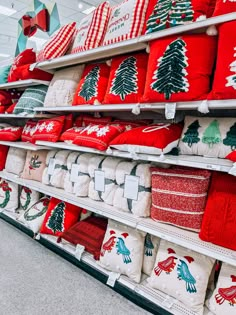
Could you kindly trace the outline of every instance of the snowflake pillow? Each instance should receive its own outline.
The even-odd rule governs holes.
[[[216,0],[215,9],[213,15],[214,16],[222,15],[230,13],[236,12],[236,1],[234,0]],[[230,34],[231,36],[231,33]]]
[[[156,257],[160,242],[160,240],[159,238],[154,236],[147,233],[145,239],[144,250],[144,254],[142,270],[146,275],[151,276],[152,270],[153,270],[156,259]]]
[[[93,125],[106,125],[112,122],[112,117],[96,117],[89,115],[81,114],[83,115],[78,116],[75,121],[74,126],[79,127],[86,127],[92,124]]]
[[[12,147],[10,147],[8,153],[5,166],[5,171],[12,173],[19,176],[22,172],[24,168],[27,151],[26,150]],[[13,166],[14,164],[14,168]]]
[[[216,288],[213,293],[211,297],[206,303],[206,304],[212,313],[216,315],[220,315],[224,314],[231,315],[235,315],[236,288],[236,267],[225,263],[223,263],[222,266],[218,280]]]
[[[73,143],[73,142],[79,134],[84,128],[85,127],[73,127],[67,130],[63,133],[62,134],[60,138],[60,141],[63,141],[70,144]]]
[[[38,191],[32,190],[24,186],[21,187],[20,198],[20,208],[25,211],[32,207],[32,205],[33,205],[38,201],[40,197],[40,193]]]
[[[137,37],[141,35],[142,30],[144,23],[146,10],[148,6],[148,0],[125,0],[112,8],[110,18],[108,23],[107,30],[104,40],[103,45],[107,45]]]
[[[210,91],[210,80],[215,60],[217,45],[217,38],[214,36],[208,36],[204,34],[196,34],[192,35],[174,36],[163,39],[154,40],[150,44],[150,52],[148,64],[148,68],[144,94],[142,101],[145,102],[176,102],[198,100],[205,99]],[[203,47],[199,48],[196,52],[196,47]]]
[[[207,157],[224,158],[231,152],[236,149],[236,143],[235,139],[236,135],[236,118],[219,118],[197,117],[185,116],[185,123],[184,127],[179,144],[180,153],[190,155],[199,155]]]
[[[197,315],[203,315],[203,307],[209,278],[215,262],[214,259],[203,255],[185,248],[163,240],[161,240],[156,259],[155,265],[150,278],[148,278],[148,285],[153,288],[159,290],[183,303],[193,311]]]
[[[109,2],[103,2],[91,13],[82,19],[78,26],[77,33],[73,46],[72,50],[72,54],[91,49],[100,46],[103,40],[107,25],[110,14],[110,7]]]
[[[0,127],[0,141],[16,141],[20,139],[23,129],[22,127],[18,127],[11,126],[7,127]]]
[[[82,209],[74,205],[59,200],[55,198],[51,198],[46,215],[40,230],[40,233],[45,234],[50,234],[56,236],[60,236],[63,232],[67,230],[72,226],[79,220],[81,211]]]
[[[73,101],[73,105],[78,105],[87,104],[96,105],[101,104],[104,98],[106,91],[110,71],[110,67],[105,63],[100,63],[96,64],[88,64],[85,68],[83,74],[76,91]]]
[[[5,167],[7,157],[8,153],[9,147],[4,145],[0,145],[0,171],[2,171]]]
[[[24,142],[32,142],[32,137],[35,131],[35,130],[37,123],[37,122],[32,120],[28,120],[25,125],[22,132],[21,139]]]
[[[101,250],[100,259],[100,265],[106,269],[110,271],[126,275],[127,276],[137,283],[139,283],[141,279],[141,274],[143,258],[144,250],[144,243],[145,233],[139,231],[130,227],[118,223],[109,219],[107,229]]]
[[[111,68],[108,85],[106,93],[103,104],[137,103],[139,102],[143,94],[145,83],[147,67],[148,55],[145,53],[135,53],[130,55],[119,56],[112,59]]]
[[[26,159],[24,169],[21,175],[21,178],[26,179],[34,180],[37,181],[42,182],[42,177],[46,164],[47,150],[41,150],[39,151],[27,151]]]
[[[75,144],[81,146],[90,147],[101,151],[105,151],[108,147],[111,141],[117,136],[124,131],[124,127],[123,126],[115,125],[90,125],[82,130],[73,142],[73,144]]]
[[[17,184],[1,179],[0,182],[0,211],[7,210],[5,211],[15,212],[19,205],[19,187]]]
[[[55,142],[59,140],[63,127],[65,119],[65,116],[60,116],[58,117],[41,120],[39,120],[36,126],[35,131],[32,138],[34,142],[41,140],[42,141],[46,141]]]

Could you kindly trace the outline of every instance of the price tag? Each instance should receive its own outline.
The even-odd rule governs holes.
[[[175,302],[175,299],[171,298],[173,297],[167,296],[165,300],[162,302],[162,306],[164,306],[166,308],[171,309],[173,306]]]
[[[210,170],[215,170],[220,171],[221,170],[221,166],[217,165],[208,164],[207,163],[206,168]]]
[[[235,176],[236,176],[236,163],[234,163],[232,168],[229,170],[229,174]]]
[[[112,287],[114,287],[117,280],[119,279],[120,275],[121,274],[117,273],[111,272],[109,275],[107,282],[107,286],[108,285]]]
[[[79,244],[76,246],[75,255],[75,256],[80,262],[83,252],[84,254],[85,248],[85,247]]]
[[[176,110],[176,103],[166,103],[165,106],[165,115],[166,119],[173,119],[175,118]]]
[[[77,164],[72,164],[71,172],[70,177],[70,181],[73,183],[77,183],[79,179],[79,165]]]
[[[48,175],[52,175],[55,168],[56,160],[54,158],[50,158],[49,162],[48,171]]]
[[[105,190],[105,172],[100,170],[95,170],[95,190],[100,192],[104,192]]]
[[[124,198],[135,200],[138,200],[138,194],[139,182],[140,178],[137,176],[130,175],[126,175],[125,177],[124,192]]]

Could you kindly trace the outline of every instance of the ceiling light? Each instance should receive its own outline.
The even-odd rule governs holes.
[[[10,54],[8,54],[0,53],[0,57],[6,57],[4,58],[10,57]]]
[[[17,11],[15,9],[11,8],[9,8],[5,6],[0,5],[0,15],[10,16],[16,13]]]
[[[95,6],[92,6],[82,11],[82,13],[86,14],[87,15],[94,11],[96,8]]]

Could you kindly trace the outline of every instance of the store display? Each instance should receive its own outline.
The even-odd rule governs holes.
[[[156,257],[160,242],[160,239],[154,236],[147,233],[145,238],[144,251],[143,265],[142,268],[143,273],[149,276],[151,276],[152,270],[153,270],[156,259]]]
[[[19,176],[22,172],[24,168],[26,155],[27,151],[26,150],[12,147],[10,147],[8,152],[6,161],[5,166],[5,171],[12,173]]]
[[[21,187],[20,196],[20,209],[24,210],[25,211],[29,210],[40,198],[40,194],[38,191],[30,189],[24,186]]]
[[[21,141],[28,142],[33,142],[32,137],[35,131],[35,130],[37,123],[36,121],[32,120],[28,120],[25,125],[22,132],[21,137]]]
[[[19,191],[19,186],[16,184],[6,180],[0,179],[0,211],[4,210],[12,212],[15,212],[19,205],[18,195]]]
[[[5,127],[0,125],[0,140],[3,141],[15,141],[20,140],[23,129],[22,127],[12,126],[10,125]]]
[[[46,162],[47,152],[46,150],[41,150],[36,152],[34,151],[27,151],[27,153],[24,167],[23,171],[21,175],[21,178],[26,179],[33,180],[41,182],[42,180],[43,173],[46,166]]]
[[[48,141],[55,142],[59,140],[63,127],[65,119],[65,116],[59,116],[54,118],[44,119],[38,121],[33,134],[32,139],[34,142],[39,140],[44,141]]]

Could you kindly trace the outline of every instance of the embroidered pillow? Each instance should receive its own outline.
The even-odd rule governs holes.
[[[63,141],[70,144],[73,143],[73,142],[79,134],[84,128],[85,127],[75,127],[71,128],[67,130],[63,133],[62,134],[60,138],[60,141]]]
[[[69,47],[71,43],[74,34],[76,30],[76,22],[73,22],[68,24],[61,27],[57,33],[50,38],[43,48],[39,53],[37,57],[37,62],[39,62],[45,60],[56,58],[64,55]]]
[[[78,66],[72,67],[56,71],[50,84],[44,101],[44,107],[68,106],[72,105],[73,98],[78,84],[81,78],[84,67],[82,64]]]
[[[104,104],[136,103],[140,102],[142,96],[144,91],[147,67],[148,55],[145,53],[136,53],[128,55],[119,56],[112,59],[111,68],[106,94],[104,100]]]
[[[102,245],[100,257],[100,265],[106,269],[110,271],[126,275],[127,276],[137,283],[139,283],[141,279],[141,272],[143,259],[144,249],[144,243],[145,233],[139,231],[130,227],[118,223],[109,219],[107,229],[104,240]]]
[[[228,0],[230,1],[222,0],[216,0],[215,10],[214,11],[213,16],[223,15],[225,14],[232,13],[236,11],[236,4],[234,0]]]
[[[1,179],[0,182],[0,210],[4,210],[12,212],[16,212],[15,211],[18,207],[18,201],[19,187],[17,184]]]
[[[108,23],[107,30],[104,40],[103,45],[107,45],[137,37],[141,35],[142,30],[144,23],[146,10],[148,6],[148,0],[125,0],[112,8],[110,18]]]
[[[119,150],[124,151],[139,153],[154,154],[158,155],[165,154],[169,152],[178,145],[182,130],[182,126],[179,124],[157,124],[148,126],[138,127],[125,132],[117,137],[113,141],[109,142],[111,147]]]
[[[8,153],[5,166],[5,170],[10,173],[12,173],[19,176],[22,172],[24,168],[27,151],[26,150],[12,147],[10,147]]]
[[[22,127],[8,126],[10,127],[0,127],[0,141],[15,141],[20,140],[23,129]]]
[[[51,118],[47,119],[39,120],[36,126],[35,130],[33,134],[32,139],[34,142],[39,141],[44,141],[57,142],[59,139],[62,131],[65,118],[65,116],[58,116],[60,117]]]
[[[110,14],[110,7],[109,2],[104,2],[98,6],[94,11],[85,17],[81,20],[77,30],[77,34],[74,42],[72,50],[72,54],[91,49],[100,46],[103,40],[107,26],[108,21]]]
[[[7,83],[8,77],[11,67],[12,66],[8,65],[6,66],[0,67],[0,84],[4,84]]]
[[[22,175],[21,173],[21,178],[26,179],[34,180],[37,181],[42,182],[42,177],[46,164],[47,150],[42,150],[38,151],[27,151],[27,152],[24,169]]]
[[[168,101],[173,102],[180,102],[205,99],[210,91],[210,80],[215,60],[217,45],[217,40],[215,36],[208,36],[204,34],[193,34],[195,35],[172,36],[162,39],[155,40],[150,43],[150,54],[149,56],[147,76],[144,94],[142,101],[145,102],[164,102]],[[204,47],[204,49],[199,48],[196,52],[196,47]]]
[[[72,143],[81,146],[90,147],[101,151],[105,151],[108,147],[110,142],[117,136],[124,131],[124,127],[120,126],[110,125],[92,125],[83,129]]]
[[[40,194],[39,192],[28,188],[28,187],[23,186],[21,187],[20,198],[20,208],[25,211],[32,207],[40,198]]]
[[[160,242],[160,240],[159,238],[154,236],[147,233],[145,239],[144,250],[144,254],[142,270],[146,275],[150,276],[154,267],[155,261],[156,261],[156,257]]]
[[[194,155],[201,155],[207,157],[224,158],[231,152],[236,149],[236,144],[235,140],[236,134],[236,118],[231,118],[197,117],[185,116],[185,123],[184,127],[179,144],[179,147],[181,154]]]
[[[22,114],[24,113],[29,114],[33,114],[34,112],[34,108],[37,107],[43,107],[44,101],[47,91],[48,87],[44,85],[38,85],[26,89],[17,103],[13,112],[15,114]]]
[[[82,114],[83,115],[78,116],[75,121],[74,126],[79,127],[86,127],[92,124],[95,125],[105,125],[109,124],[112,120],[112,117],[94,117],[90,115],[86,115]]]
[[[9,148],[8,146],[0,145],[0,171],[2,171],[5,167],[7,157]]]
[[[21,140],[24,142],[32,142],[32,137],[35,131],[35,130],[37,123],[37,122],[32,120],[28,120],[25,125],[22,132],[21,136]]]
[[[50,234],[56,236],[60,236],[63,232],[67,230],[77,222],[80,216],[81,211],[82,209],[76,206],[70,204],[66,202],[61,201],[55,198],[51,198],[49,203],[47,212],[40,230],[40,233],[45,234]]]
[[[88,64],[85,68],[83,74],[76,91],[73,101],[73,105],[89,104],[93,105],[97,105],[102,103],[105,95],[109,77],[110,71],[110,67],[105,63],[100,63],[96,64]]]
[[[208,170],[203,170],[184,168],[176,168],[170,169],[152,168],[152,200],[151,217],[153,220],[177,226],[186,229],[196,231],[196,232],[200,231],[203,216],[207,199],[207,195],[211,174]]]
[[[203,314],[203,307],[209,278],[215,262],[213,258],[208,257],[180,246],[161,240],[156,259],[155,266],[149,279],[148,277],[148,285],[155,289],[157,289],[185,304],[194,314],[201,315]]]

